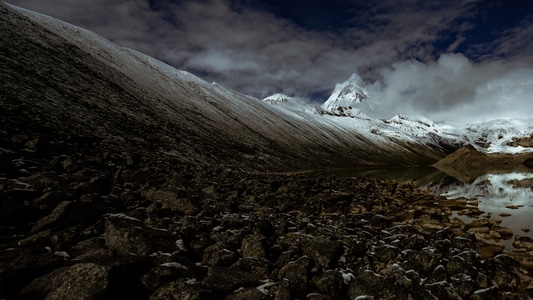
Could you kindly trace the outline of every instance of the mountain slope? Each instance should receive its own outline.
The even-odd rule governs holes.
[[[26,126],[28,132],[66,136],[71,135],[94,139],[95,146],[134,153],[147,160],[174,160],[185,163],[218,165],[257,170],[278,170],[370,166],[413,165],[432,163],[445,155],[442,149],[433,149],[415,141],[405,141],[372,134],[370,127],[361,128],[358,122],[340,122],[332,117],[306,112],[298,112],[281,109],[215,84],[210,84],[186,72],[177,70],[161,62],[135,51],[119,47],[91,32],[30,11],[1,5],[1,44],[0,48],[2,75],[1,115],[10,116],[2,121],[19,126]]]

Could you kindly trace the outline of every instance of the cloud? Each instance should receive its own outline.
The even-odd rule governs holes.
[[[375,82],[371,87],[373,93],[369,101],[372,108],[371,114],[377,117],[388,118],[399,113],[417,117],[425,117],[437,121],[458,124],[474,123],[502,117],[529,117],[533,104],[529,97],[533,91],[533,68],[522,68],[516,69],[512,63],[508,64],[501,61],[494,61],[482,63],[474,63],[461,54],[442,54],[436,61],[425,63],[414,60],[409,60],[394,64],[393,68],[381,69],[383,80]]]
[[[533,18],[525,18],[516,27],[508,29],[491,42],[478,44],[466,53],[473,61],[462,54],[439,53],[440,49],[454,51],[469,43],[468,32],[473,26],[472,21],[484,0],[447,1],[401,0],[372,0],[356,7],[351,1],[334,1],[339,7],[322,15],[319,8],[309,10],[317,15],[305,16],[306,20],[318,19],[316,26],[306,26],[281,16],[267,6],[259,7],[256,1],[234,0],[171,1],[167,0],[77,0],[74,6],[71,0],[10,0],[14,4],[41,12],[94,31],[122,46],[133,48],[163,61],[180,69],[189,71],[209,81],[215,81],[239,91],[260,98],[279,92],[293,96],[308,97],[324,95],[355,72],[371,84],[374,91],[372,98],[373,114],[386,117],[401,113],[424,116],[436,120],[462,122],[505,113],[519,115],[531,106],[526,97],[531,90],[529,69],[533,64],[529,49],[533,49]],[[341,12],[344,17],[353,16],[334,31],[324,26],[323,18],[333,18]],[[283,5],[310,5],[308,1],[290,1]],[[513,82],[519,74],[527,80],[517,87]]]
[[[359,72],[364,77],[372,78],[376,75],[373,71],[406,57],[429,59],[433,50],[431,44],[450,23],[464,13],[465,6],[460,2],[437,7],[416,4],[412,6],[412,1],[375,1],[366,6],[372,8],[364,11],[352,10],[354,25],[335,32],[305,28],[289,20],[281,18],[270,11],[257,9],[247,1],[212,0],[196,1],[173,1],[119,0],[110,2],[102,0],[79,0],[74,6],[70,0],[12,0],[14,4],[43,12],[94,31],[125,47],[130,47],[162,60],[178,68],[187,70],[197,74],[209,81],[216,81],[240,91],[260,98],[278,92],[300,96],[306,96],[333,89],[335,83],[342,81],[354,72]],[[343,10],[352,8],[343,1],[337,1]]]

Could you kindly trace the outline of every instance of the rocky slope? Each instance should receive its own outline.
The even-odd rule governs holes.
[[[278,109],[268,104],[230,90],[217,84],[209,84],[190,74],[176,69],[132,50],[121,48],[90,32],[32,12],[23,11],[29,18],[3,5],[2,30],[2,87],[6,92],[2,97],[2,115],[18,117],[22,123],[38,125],[57,134],[67,131],[80,135],[93,137],[115,147],[135,148],[140,157],[171,159],[198,164],[222,165],[259,170],[284,170],[383,165],[426,164],[442,158],[445,154],[442,149],[428,147],[424,144],[394,140],[371,134],[369,129],[360,129],[358,123],[337,122],[329,116],[303,113],[296,116]]]
[[[432,166],[463,182],[469,182],[479,177],[489,173],[523,172],[531,172],[530,161],[533,160],[533,152],[528,152],[520,154],[496,153],[483,153],[472,147],[462,147],[434,164]]]
[[[491,237],[513,235],[507,228],[499,227],[498,221],[481,217],[467,224],[451,216],[455,212],[481,215],[475,204],[464,199],[451,201],[419,191],[412,185],[400,185],[394,181],[300,175],[265,175],[191,166],[137,162],[129,153],[115,153],[89,147],[80,140],[62,136],[47,140],[33,137],[22,128],[9,128],[2,131],[2,142],[15,151],[2,149],[0,157],[6,171],[0,180],[0,298],[13,299],[258,299],[352,299],[365,296],[381,299],[478,299],[533,296],[533,279],[528,274],[533,268],[530,256],[511,256],[502,254],[503,248],[491,241]],[[532,250],[533,240],[517,236],[515,244],[525,251]]]

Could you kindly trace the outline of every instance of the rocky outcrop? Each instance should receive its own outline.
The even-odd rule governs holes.
[[[511,154],[489,153],[483,153],[470,146],[465,146],[450,154],[432,165],[447,174],[463,182],[471,182],[476,178],[489,173],[502,173],[514,171],[526,171],[529,163],[533,158],[533,153],[525,153],[513,155]]]
[[[528,137],[514,137],[511,142],[508,142],[507,145],[509,146],[516,147],[533,148],[533,135],[532,135]]]

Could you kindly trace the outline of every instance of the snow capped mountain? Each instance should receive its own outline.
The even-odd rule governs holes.
[[[480,147],[484,152],[493,153],[499,152],[512,153],[520,153],[533,151],[533,118],[523,119],[510,118],[508,119],[498,119],[483,123],[469,125],[464,129],[466,134],[470,137],[472,143]]]
[[[456,128],[442,124],[438,125],[429,120],[415,120],[403,115],[398,115],[387,120],[382,120],[383,123],[377,123],[371,132],[392,138],[419,142],[448,151],[452,151],[464,145],[472,145],[479,151],[490,153],[498,152],[509,153],[519,153],[533,151],[533,119],[501,119],[479,124],[471,124],[461,128]],[[363,101],[369,101],[371,94],[368,90],[365,83],[359,75],[353,74],[347,81],[337,84],[331,95],[321,107],[320,113],[343,117],[356,117],[360,119],[372,119],[367,115],[356,106]]]
[[[82,135],[92,136],[123,146],[130,143],[149,157],[170,158],[190,162],[228,165],[255,169],[299,169],[372,166],[429,165],[466,144],[487,140],[496,145],[493,136],[500,137],[481,125],[463,130],[425,120],[415,120],[399,115],[388,120],[373,119],[355,107],[371,95],[363,81],[356,73],[343,83],[337,84],[332,94],[320,109],[304,103],[301,99],[281,94],[276,94],[261,100],[245,95],[216,83],[208,83],[190,73],[178,70],[162,62],[136,51],[120,47],[94,33],[40,14],[17,8],[11,8],[12,14],[3,16],[8,24],[1,37],[3,41],[24,41],[8,44],[14,59],[0,61],[0,67],[7,73],[14,73],[1,83],[25,92],[2,99],[1,107],[18,107],[19,111],[29,110],[49,128],[75,128]],[[526,141],[512,139],[520,132],[519,138],[530,138],[531,128],[522,131],[525,125],[509,131],[496,141],[526,145]],[[31,53],[33,61],[24,66],[26,74],[36,74],[33,79],[46,85],[37,85],[21,77],[20,65],[9,64],[13,61],[28,61],[25,53]],[[54,56],[48,53],[48,49],[54,49]],[[23,14],[30,22],[16,14]]]
[[[347,81],[337,84],[331,95],[322,106],[325,111],[335,113],[333,114],[338,114],[350,116],[356,115],[360,112],[356,107],[357,104],[365,100],[370,94],[366,87],[366,84],[358,74],[354,73]]]

